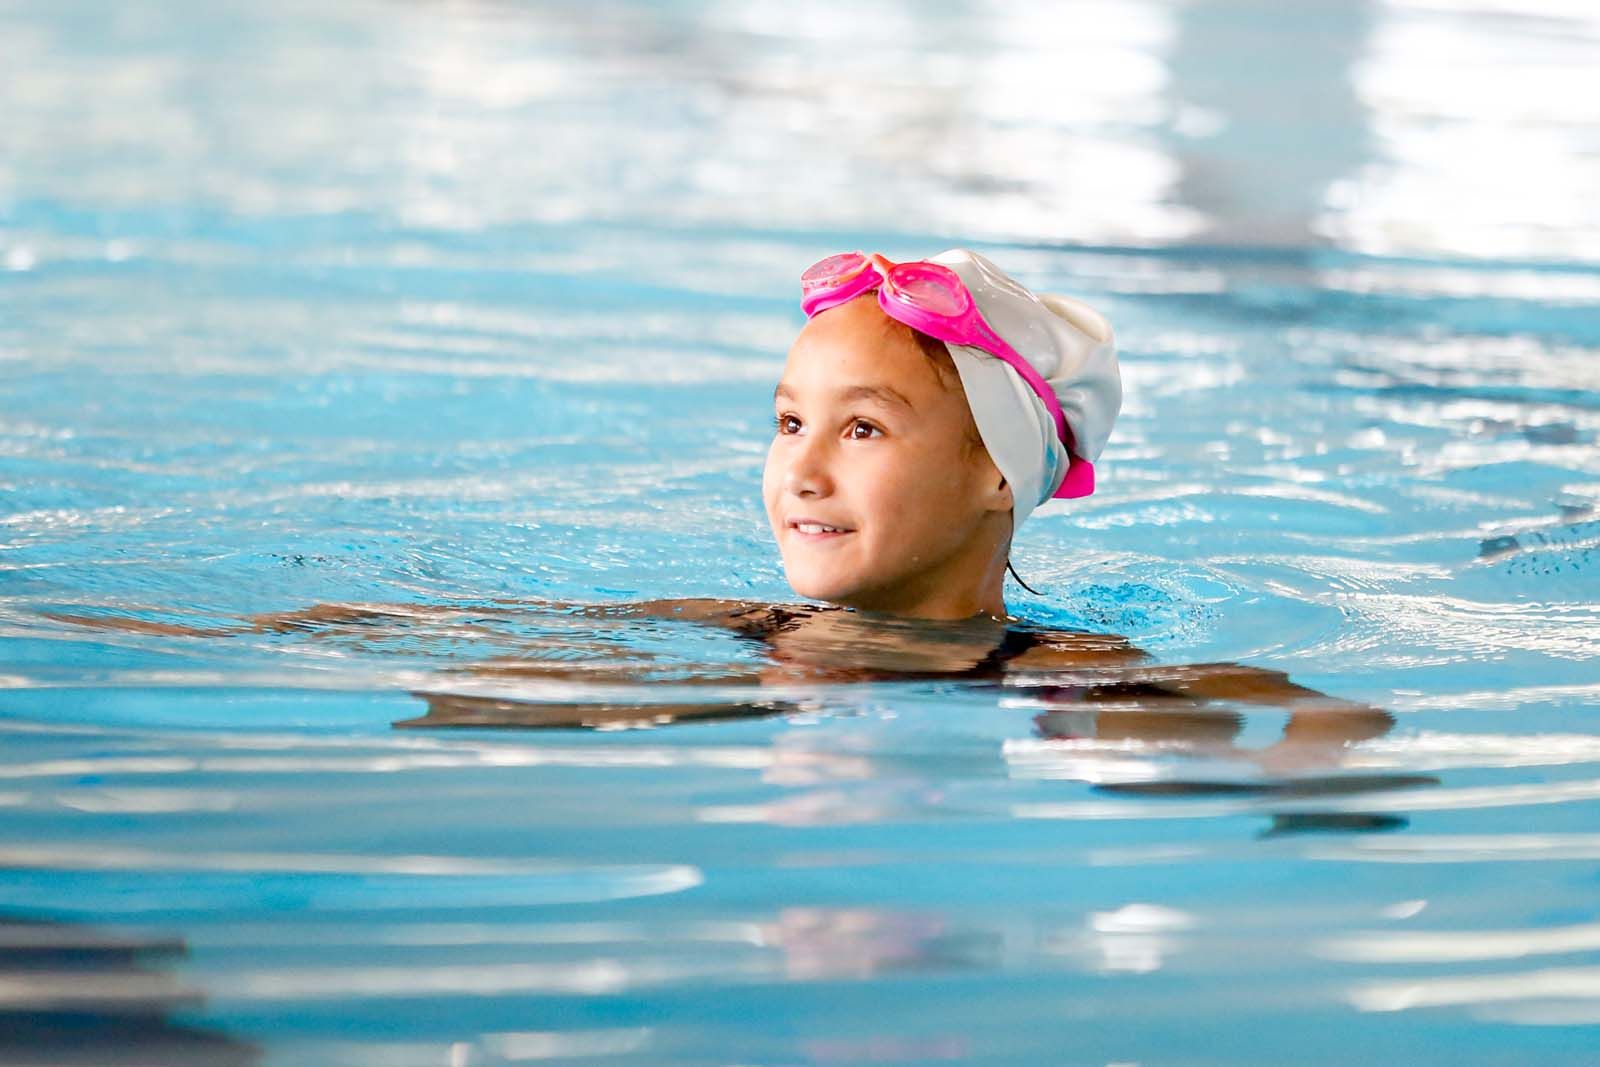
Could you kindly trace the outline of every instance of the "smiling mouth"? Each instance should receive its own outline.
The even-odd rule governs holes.
[[[789,521],[788,526],[790,530],[797,533],[806,538],[819,540],[838,537],[855,531],[809,520]]]

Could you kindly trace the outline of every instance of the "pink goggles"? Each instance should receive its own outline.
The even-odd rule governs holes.
[[[1093,466],[1073,453],[1074,437],[1053,391],[1033,366],[991,328],[980,313],[968,289],[953,269],[928,261],[894,263],[877,254],[851,252],[831,256],[812,265],[801,275],[802,309],[808,318],[876,289],[880,308],[893,319],[939,340],[986,351],[1015,369],[1043,403],[1069,456],[1070,468],[1053,498],[1085,497],[1094,491]]]

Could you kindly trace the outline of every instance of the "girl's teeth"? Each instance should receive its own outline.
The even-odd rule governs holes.
[[[810,534],[817,534],[827,532],[843,532],[837,528],[820,524],[808,523],[798,523],[797,528],[800,532]]]

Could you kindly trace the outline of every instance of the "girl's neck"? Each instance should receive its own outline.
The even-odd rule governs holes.
[[[884,615],[938,621],[955,621],[983,617],[1005,622],[1007,615],[1003,594],[1005,557],[1003,553],[998,560],[985,567],[978,582],[959,585],[948,582],[935,582],[924,588],[898,590],[894,597],[871,597],[852,602],[842,602],[844,606]]]

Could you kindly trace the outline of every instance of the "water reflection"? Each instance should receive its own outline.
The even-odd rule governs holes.
[[[124,1067],[232,1067],[260,1062],[257,1048],[216,1031],[185,1024],[173,1016],[194,1011],[204,1002],[198,990],[177,980],[170,971],[187,950],[181,939],[130,936],[79,925],[12,915],[0,916],[0,1059],[7,1063],[59,1067],[88,1067],[94,1063]]]
[[[1590,192],[1600,181],[1593,137],[1600,111],[1592,85],[1596,57],[1600,55],[1600,23],[1589,6],[1554,0],[1494,0],[1464,4],[1424,0],[1387,0],[1378,6],[1371,43],[1354,73],[1357,94],[1368,109],[1378,152],[1329,196],[1328,230],[1345,247],[1382,254],[1424,248],[1451,255],[1591,261],[1600,258],[1600,215]]]
[[[1600,49],[1600,28],[1581,5],[1319,0],[1284,9],[1267,3],[972,4],[928,14],[910,3],[859,6],[818,0],[801,28],[782,3],[621,4],[618,17],[578,17],[564,4],[468,4],[295,8],[292,15],[186,5],[119,16],[100,26],[107,48],[85,45],[74,10],[10,12],[3,27],[17,75],[0,87],[0,109],[12,117],[11,165],[0,163],[0,191],[9,203],[78,203],[122,207],[213,205],[245,218],[376,217],[422,231],[480,232],[498,227],[605,220],[811,231],[865,230],[1143,246],[1190,241],[1303,249],[1327,243],[1362,252],[1582,260],[1600,257],[1591,133],[1597,115],[1587,76]],[[27,226],[0,251],[7,269],[32,273],[81,254],[72,234]],[[95,234],[94,255],[112,263],[169,254],[171,243],[147,232]],[[318,78],[332,57],[354,52],[390,60],[350,66],[334,94]],[[255,63],[218,72],[201,40],[226,50],[248,39]],[[421,241],[396,254],[446,255]]]
[[[672,664],[663,668],[608,656],[598,676],[612,683],[673,682],[678,688],[741,683],[784,690],[804,686],[936,680],[988,684],[1035,710],[1034,722],[1043,737],[1179,743],[1198,749],[1227,745],[1242,727],[1238,706],[1280,707],[1290,711],[1282,743],[1272,751],[1279,769],[1310,766],[1331,759],[1346,745],[1387,733],[1395,721],[1387,712],[1298,686],[1282,673],[1230,663],[1163,666],[1119,635],[1042,629],[982,619],[945,623],[900,620],[830,608],[685,599],[584,610],[584,614],[611,618],[625,633],[631,620],[653,618],[724,628],[759,647],[762,661],[751,667]],[[626,721],[626,710],[614,705],[529,704],[504,695],[492,700],[471,691],[451,692],[447,681],[419,695],[430,705],[427,714],[402,726],[492,725],[595,726]],[[488,683],[505,690],[522,681],[581,678],[589,665],[570,659],[558,663],[508,656],[449,671],[466,684]],[[799,710],[792,701],[660,703],[635,697],[635,721],[662,723],[709,716],[763,716]],[[326,606],[257,621],[270,628],[327,623],[324,635],[335,635],[352,615],[370,625],[385,618],[380,610]]]
[[[954,928],[943,916],[877,910],[796,908],[785,910],[763,929],[763,940],[782,951],[785,977],[792,980],[863,978],[886,973],[996,968],[1003,960],[1004,941],[999,932],[974,927]]]
[[[425,715],[395,723],[402,727],[603,728],[660,726],[682,721],[760,717],[851,708],[861,697],[838,693],[832,686],[938,680],[991,688],[1006,696],[1002,705],[1029,711],[1040,742],[1017,767],[1028,776],[1088,780],[1105,792],[1147,796],[1248,795],[1295,805],[1319,798],[1438,785],[1437,777],[1385,773],[1335,774],[1355,744],[1387,734],[1395,722],[1389,713],[1299,687],[1282,674],[1234,664],[1161,665],[1117,635],[1034,630],[985,620],[931,624],[801,606],[771,606],[703,601],[662,602],[604,609],[619,616],[651,614],[729,628],[761,646],[766,663],[741,676],[726,669],[705,671],[701,683],[743,682],[760,687],[819,686],[810,700],[676,701],[638,696],[624,703],[575,703],[451,692],[449,682],[416,694],[428,703]],[[700,813],[707,820],[805,826],[893,820],[910,798],[859,790],[846,794],[821,789],[746,808],[723,806]],[[1265,835],[1386,830],[1404,827],[1405,818],[1391,814],[1278,810]],[[509,658],[453,671],[456,677],[501,687],[547,675],[570,679],[574,668]],[[821,778],[810,765],[797,777],[779,749],[766,777],[791,784],[878,776],[870,758],[830,752]],[[1240,706],[1275,707],[1289,711],[1281,740],[1264,748],[1236,744],[1245,720]],[[1198,779],[1173,763],[1174,756],[1202,760],[1222,777]],[[1009,763],[1023,749],[1010,741],[1003,750]],[[613,670],[606,677],[612,684],[628,676]],[[635,676],[641,684],[651,675],[647,665]]]
[[[1000,751],[1013,777],[1087,781],[1103,792],[1146,797],[1252,796],[1274,820],[1268,834],[1395,829],[1399,817],[1341,809],[1325,819],[1306,802],[1436,785],[1434,776],[1341,771],[1362,744],[1389,733],[1396,721],[1387,711],[1301,687],[1282,673],[1234,663],[1164,664],[1115,634],[1059,630],[981,618],[955,622],[905,620],[818,606],[691,599],[598,605],[326,605],[254,617],[245,626],[194,628],[110,615],[59,616],[75,625],[210,638],[286,633],[301,641],[379,649],[403,640],[414,649],[476,637],[507,650],[484,660],[443,667],[415,695],[426,703],[424,714],[394,723],[404,729],[633,729],[687,723],[858,712],[866,702],[893,705],[896,684],[939,685],[989,696],[1033,726],[1034,740],[1007,739]],[[847,793],[815,789],[754,806],[723,805],[701,809],[701,820],[814,825],[880,821],[895,817],[913,798],[870,788],[885,772],[878,753],[820,752],[774,745],[762,764],[766,780],[792,787],[861,780],[870,787]],[[743,642],[742,655],[719,661],[690,661],[649,651],[662,632],[723,631]],[[1269,744],[1240,744],[1248,710],[1286,713],[1280,737]],[[405,758],[420,766],[471,763],[474,758],[421,753]],[[264,770],[272,760],[246,761]]]
[[[1176,32],[1170,60],[1174,147],[1181,169],[1176,195],[1205,219],[1205,228],[1194,237],[1211,243],[1260,244],[1309,249],[1326,241],[1324,217],[1329,189],[1359,168],[1370,155],[1366,108],[1356,97],[1350,71],[1365,51],[1373,13],[1367,0],[1316,0],[1287,6],[1260,2],[1205,2],[1177,5]]]

